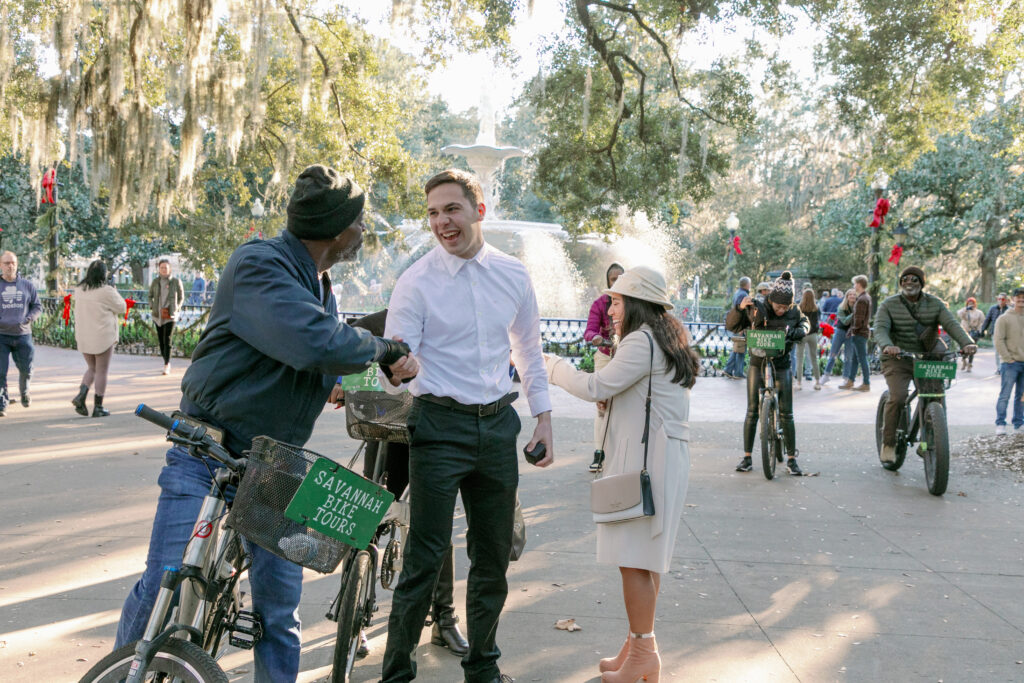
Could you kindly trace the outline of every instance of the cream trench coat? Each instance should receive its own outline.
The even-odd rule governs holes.
[[[72,298],[74,305],[76,342],[79,351],[90,354],[102,354],[114,345],[118,339],[118,328],[126,310],[126,302],[111,285],[104,285],[88,290],[81,286],[75,288]]]
[[[597,560],[602,563],[666,573],[669,569],[683,510],[689,475],[688,422],[690,390],[670,381],[664,355],[655,341],[648,469],[652,482],[655,510],[653,517],[612,524],[599,524],[597,530]],[[646,332],[651,331],[645,324],[641,329],[626,336],[608,365],[594,373],[579,372],[566,360],[553,356],[545,356],[550,381],[581,399],[595,401],[611,399],[608,430],[605,446],[607,458],[603,474],[608,475],[640,470],[643,462],[643,434],[648,377],[651,364],[651,351]]]

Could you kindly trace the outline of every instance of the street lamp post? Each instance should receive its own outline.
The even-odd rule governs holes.
[[[740,222],[735,212],[730,212],[725,221],[725,226],[729,232],[729,240],[727,252],[727,284],[725,288],[725,292],[727,296],[730,294],[732,285],[735,279],[734,267],[735,257],[738,252],[737,238]]]
[[[870,248],[869,277],[870,284],[869,291],[873,306],[877,306],[880,286],[879,278],[880,264],[881,227],[884,222],[884,218],[889,208],[889,202],[883,196],[888,187],[889,177],[884,170],[880,170],[874,175],[871,185],[875,198],[875,205],[872,218],[868,225],[872,228]]]

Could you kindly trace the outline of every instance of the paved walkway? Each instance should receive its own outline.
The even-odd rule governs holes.
[[[657,626],[666,679],[692,681],[1024,681],[1024,539],[1020,527],[1024,505],[1021,483],[1006,472],[971,470],[954,458],[949,492],[940,499],[926,493],[921,466],[911,457],[898,475],[879,469],[871,426],[881,383],[869,394],[805,389],[795,396],[798,438],[805,469],[819,476],[766,481],[759,473],[735,474],[744,401],[741,382],[703,378],[692,395],[691,481],[673,568],[663,579]],[[33,683],[76,680],[110,649],[121,602],[142,568],[164,449],[163,436],[129,413],[140,400],[167,410],[176,405],[183,362],[170,378],[159,375],[159,359],[115,356],[107,402],[114,415],[102,420],[77,417],[69,404],[84,366],[76,352],[39,347],[33,407],[12,406],[0,428],[0,680]],[[522,681],[596,681],[596,658],[613,655],[626,629],[616,571],[594,563],[594,531],[587,512],[592,407],[556,391],[556,465],[544,471],[522,465],[521,495],[529,533],[527,552],[509,571],[510,593],[499,633],[503,670]],[[339,577],[306,573],[302,681],[320,681],[329,671],[334,625],[322,616],[337,590]],[[951,398],[952,440],[992,431],[995,391],[990,352],[979,357],[974,374],[958,381]],[[345,433],[342,413],[326,410],[308,447],[330,456],[343,457],[356,446]],[[369,632],[373,654],[356,666],[355,681],[378,679],[391,592],[379,591],[381,608]],[[461,681],[458,659],[426,643],[419,650],[421,681]],[[456,522],[458,612],[462,613],[466,574],[465,521],[460,510]],[[251,680],[251,656],[235,651],[221,660],[234,682]],[[553,630],[555,620],[574,616],[584,629],[574,633]]]

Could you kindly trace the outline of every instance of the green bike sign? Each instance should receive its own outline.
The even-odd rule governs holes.
[[[949,380],[955,379],[957,366],[956,361],[929,361],[919,360],[914,363],[913,374],[916,379],[926,379]]]
[[[371,481],[356,474],[327,458],[320,458],[314,464],[303,480],[285,511],[285,517],[358,549],[364,549],[371,541],[376,530],[394,499],[394,495]]]
[[[362,373],[351,375],[346,375],[342,377],[342,387],[345,392],[354,391],[383,391],[378,373],[378,365],[374,362]]]
[[[746,331],[747,344],[751,348],[772,351],[781,351],[785,349],[785,331],[781,330],[757,329],[751,329]]]

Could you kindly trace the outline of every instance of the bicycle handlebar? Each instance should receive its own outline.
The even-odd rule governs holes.
[[[244,469],[244,462],[235,458],[221,445],[210,436],[204,427],[195,427],[173,418],[144,404],[140,403],[135,410],[136,415],[168,431],[168,439],[173,441],[180,440],[198,448],[211,457],[236,472]]]

